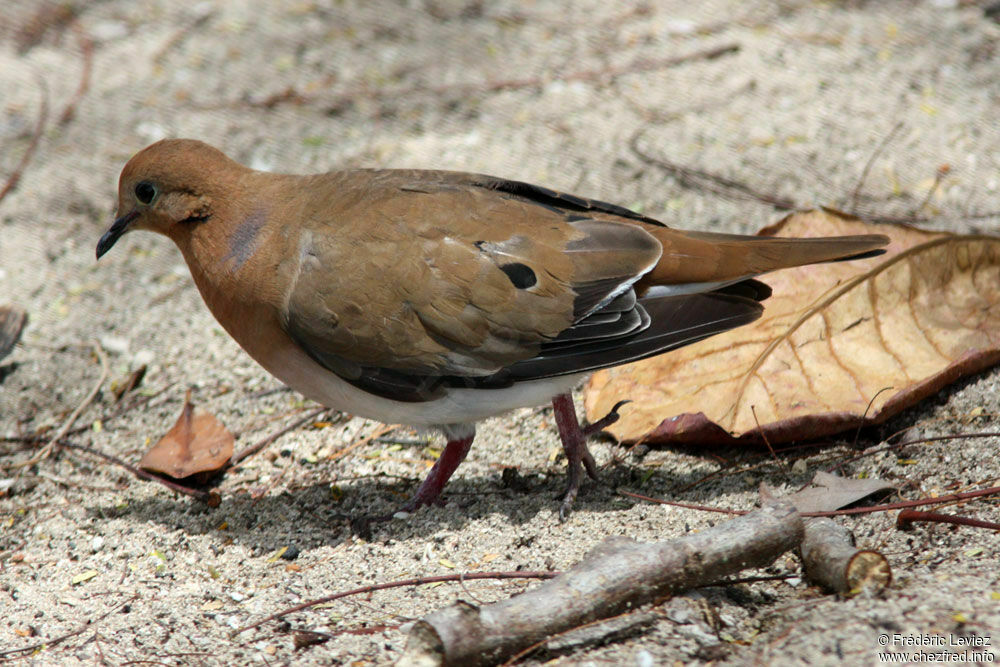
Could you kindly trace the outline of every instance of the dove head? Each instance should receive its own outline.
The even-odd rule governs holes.
[[[177,242],[190,233],[195,226],[208,223],[223,213],[230,193],[242,175],[250,170],[235,162],[216,149],[200,141],[187,139],[167,139],[150,145],[131,158],[122,171],[119,181],[119,197],[116,219],[98,242],[96,253],[98,259],[113,247],[126,232],[142,229],[164,234]]]

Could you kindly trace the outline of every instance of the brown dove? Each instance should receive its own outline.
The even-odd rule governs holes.
[[[551,400],[568,464],[568,483],[559,512],[564,518],[578,492],[584,471],[596,478],[596,468],[584,437],[618,417],[616,413],[584,430],[577,420],[570,391],[588,372],[656,355],[756,320],[771,289],[753,277],[780,268],[875,255],[889,239],[879,235],[802,239],[753,237],[677,230],[626,208],[525,183],[479,174],[429,170],[355,169],[312,175],[282,175],[251,170],[199,140],[175,139],[159,141],[136,154],[120,173],[117,218],[96,246],[99,259],[128,231],[147,230],[166,235],[178,246],[210,311],[246,352],[282,382],[325,406],[380,421],[441,429],[448,446],[403,511],[433,503],[470,449],[478,420]]]

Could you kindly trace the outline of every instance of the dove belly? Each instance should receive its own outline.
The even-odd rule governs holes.
[[[484,389],[462,388],[450,388],[441,396],[425,401],[397,401],[370,393],[351,384],[317,363],[297,348],[286,348],[281,354],[258,360],[271,374],[306,397],[330,408],[382,422],[426,427],[475,422],[519,408],[542,405],[556,395],[569,392],[587,373],[518,382],[509,387]]]

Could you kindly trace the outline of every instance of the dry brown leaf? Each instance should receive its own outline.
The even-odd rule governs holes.
[[[800,513],[834,511],[845,507],[876,493],[895,490],[897,486],[883,480],[875,479],[860,479],[846,478],[819,470],[808,485],[796,492],[779,498],[792,504]],[[762,484],[761,493],[763,499],[778,498],[770,489]]]
[[[140,462],[139,467],[147,471],[179,479],[195,475],[209,476],[219,471],[232,458],[234,447],[234,437],[214,415],[194,406],[190,401],[190,390],[177,422],[146,454]]]
[[[584,393],[588,418],[597,420],[622,398],[632,399],[609,431],[622,441],[712,444],[768,440],[773,443],[826,436],[867,423],[879,423],[959,378],[1000,363],[1000,238],[982,235],[961,236],[928,232],[909,227],[873,225],[833,211],[821,210],[792,214],[760,235],[807,236],[883,233],[892,238],[886,254],[875,258],[783,270],[763,277],[774,290],[759,321],[670,353],[595,374]]]

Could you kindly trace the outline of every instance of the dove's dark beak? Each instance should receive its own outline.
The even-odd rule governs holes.
[[[112,248],[121,236],[128,230],[130,223],[139,216],[139,210],[135,210],[116,219],[109,229],[103,234],[98,243],[96,249],[96,256],[98,260],[108,251]]]

